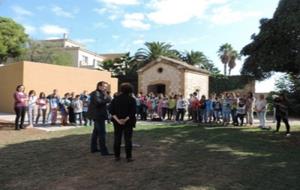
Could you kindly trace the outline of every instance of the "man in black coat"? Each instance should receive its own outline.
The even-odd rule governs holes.
[[[132,96],[132,91],[133,93],[132,87],[129,83],[125,83],[121,85],[121,93],[112,100],[110,107],[110,112],[112,115],[112,119],[114,126],[114,152],[116,161],[120,161],[120,154],[121,140],[124,132],[125,145],[126,157],[128,162],[134,161],[132,159],[132,139],[133,127],[135,127],[136,121],[136,101]]]
[[[96,90],[91,93],[90,96],[90,103],[88,108],[88,112],[87,114],[90,119],[94,120],[94,128],[92,133],[91,144],[91,152],[93,153],[99,151],[97,148],[97,138],[99,141],[101,155],[106,156],[104,155],[109,155],[108,148],[107,150],[106,143],[106,139],[105,141],[106,136],[105,121],[108,117],[107,110],[107,104],[112,101],[111,100],[110,96],[108,96],[107,91],[108,84],[106,82],[102,81],[98,82]]]

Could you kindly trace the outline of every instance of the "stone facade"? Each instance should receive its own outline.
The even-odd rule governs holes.
[[[152,92],[156,94],[159,93],[164,93],[165,95],[176,94],[183,94],[186,98],[197,89],[199,89],[201,94],[208,95],[209,74],[207,71],[191,66],[186,63],[180,61],[165,57],[161,57],[156,60],[148,64],[142,68],[138,72],[138,86],[139,92],[146,94]]]
[[[200,95],[204,95],[207,97],[208,97],[209,89],[209,77],[205,74],[198,73],[190,71],[186,71],[185,74],[185,94],[184,92],[185,97],[186,97],[190,96],[188,95],[194,92],[198,89],[200,93]]]

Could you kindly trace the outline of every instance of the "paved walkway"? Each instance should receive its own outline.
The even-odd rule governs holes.
[[[44,126],[42,125],[38,125],[33,128],[49,132],[52,131],[59,131],[73,129],[80,127],[85,127],[83,126],[62,126],[59,124],[57,125],[53,125],[55,126],[49,125]],[[0,114],[0,121],[10,122],[14,122],[15,118],[15,114],[1,113]],[[27,116],[25,116],[25,125],[28,121],[27,120]]]
[[[41,126],[41,125],[34,128],[36,129],[43,130],[48,132],[51,131],[56,131],[67,130],[76,128],[81,127],[85,127],[83,126],[60,126],[62,125],[49,126],[51,125]],[[159,125],[174,124],[174,122],[166,121],[162,122],[148,121],[140,121],[139,120],[138,125]],[[0,113],[0,121],[10,122],[14,122],[15,118],[15,114]],[[290,125],[295,125],[300,126],[300,119],[296,119],[290,118],[289,123],[290,121]],[[276,124],[271,120],[273,119],[267,119],[266,124],[268,126],[273,126]],[[256,118],[254,121],[254,125],[258,125],[259,122]],[[192,122],[184,122],[187,123],[193,124]],[[25,123],[27,122],[25,118]]]

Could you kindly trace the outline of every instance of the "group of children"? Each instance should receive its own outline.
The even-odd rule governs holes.
[[[33,89],[29,91],[28,95],[25,95],[25,100],[24,104],[26,107],[28,118],[29,127],[33,127],[35,124],[39,124],[46,125],[46,124],[55,125],[57,124],[58,116],[59,112],[61,116],[61,125],[78,125],[76,124],[92,125],[92,121],[88,119],[87,115],[89,100],[89,96],[85,90],[81,95],[76,95],[73,93],[65,93],[62,98],[58,95],[58,91],[55,89],[52,94],[46,96],[45,92],[40,92],[38,97]],[[40,117],[42,120],[40,124]]]
[[[245,124],[244,120],[246,119],[246,124],[253,125],[253,114],[254,110],[258,114],[260,121],[260,127],[266,128],[264,120],[267,109],[267,102],[262,94],[256,101],[252,92],[242,95],[238,93],[225,93],[218,95],[215,94],[211,95],[207,98],[203,94],[200,98],[198,92],[195,92],[190,95],[189,99],[184,99],[182,95],[171,95],[168,97],[160,93],[157,97],[152,93],[145,95],[139,93],[136,97],[138,118],[142,120],[146,120],[148,115],[151,120],[168,120],[183,121],[186,114],[187,113],[188,120],[192,120],[199,123],[209,123],[214,122],[226,125],[230,123],[241,126]]]
[[[238,93],[223,93],[218,95],[213,94],[206,98],[205,94],[200,97],[198,92],[193,92],[187,100],[181,95],[177,95],[173,94],[169,96],[165,96],[162,94],[156,95],[153,93],[146,95],[140,93],[135,96],[136,102],[136,106],[137,119],[144,120],[160,121],[167,120],[179,122],[183,121],[187,112],[187,119],[199,123],[211,123],[213,122],[225,125],[232,124],[236,126],[253,125],[253,113],[255,112],[259,120],[259,127],[266,129],[271,128],[266,125],[267,102],[263,94],[256,99],[251,91],[242,95]],[[35,90],[30,90],[28,95],[24,93],[24,85],[19,85],[14,95],[15,101],[14,107],[16,114],[16,130],[23,127],[25,113],[28,112],[28,117],[29,127],[35,124],[39,124],[41,116],[43,125],[47,124],[56,125],[58,112],[60,112],[62,125],[78,125],[76,124],[92,125],[92,121],[87,116],[89,101],[89,96],[86,91],[79,95],[74,95],[74,93],[65,93],[61,99],[56,89],[48,96],[42,91],[37,98]],[[277,121],[277,131],[279,130],[281,119],[286,125],[288,135],[290,127],[288,121],[287,106],[287,102],[282,94],[274,103],[275,117]],[[21,124],[18,123],[21,117]]]

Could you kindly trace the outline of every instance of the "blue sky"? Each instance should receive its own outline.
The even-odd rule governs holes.
[[[223,65],[219,60],[216,53],[219,47],[226,42],[231,43],[236,50],[240,51],[243,46],[250,42],[250,36],[254,33],[258,32],[259,22],[260,18],[271,18],[278,4],[279,0],[184,0],[90,0],[88,1],[78,0],[0,0],[0,16],[4,16],[12,18],[26,28],[26,32],[34,39],[42,39],[61,38],[64,33],[68,33],[69,38],[85,44],[87,48],[99,53],[116,53],[129,51],[133,53],[139,48],[144,47],[144,42],[149,41],[158,41],[170,43],[178,50],[185,51],[195,50],[204,52],[222,71]],[[273,80],[271,79],[257,85],[257,91],[266,91],[273,88]],[[239,74],[242,62],[239,62],[237,66],[232,72],[234,74]]]

